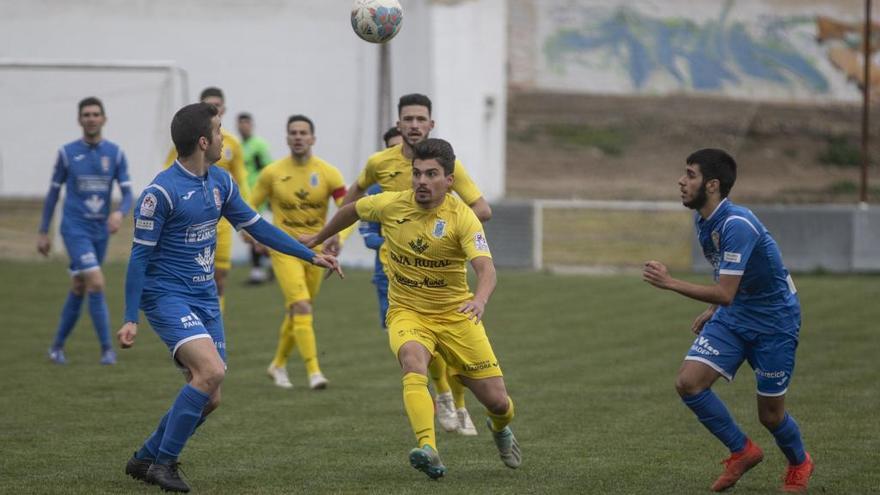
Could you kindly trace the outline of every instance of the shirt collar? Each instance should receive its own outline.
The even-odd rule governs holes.
[[[711,220],[715,215],[716,213],[722,209],[722,207],[726,206],[727,203],[729,203],[728,198],[724,198],[716,207],[714,211],[703,221],[707,222]]]

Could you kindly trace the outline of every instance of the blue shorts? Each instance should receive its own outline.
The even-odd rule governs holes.
[[[752,331],[736,331],[717,321],[709,321],[705,326],[692,345],[685,359],[704,363],[718,372],[728,381],[732,380],[743,361],[747,360],[755,373],[758,395],[773,397],[785,395],[791,380],[795,363],[795,353],[798,343],[797,332],[778,332],[769,334]]]
[[[386,317],[389,305],[388,298],[388,286],[389,282],[387,277],[383,271],[376,271],[372,279],[372,282],[376,287],[379,305],[380,327],[387,330],[386,321]]]
[[[141,308],[154,330],[167,346],[177,367],[184,368],[175,357],[177,350],[185,343],[202,338],[211,338],[222,360],[226,363],[226,347],[222,316],[213,317],[208,313],[197,307],[192,306],[172,296],[161,296],[157,297],[144,298]]]
[[[108,244],[109,237],[97,238],[93,238],[86,235],[78,234],[63,234],[62,237],[70,258],[69,272],[73,276],[88,271],[100,268],[105,256]]]

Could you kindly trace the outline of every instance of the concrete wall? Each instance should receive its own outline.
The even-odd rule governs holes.
[[[226,91],[228,109],[223,125],[234,129],[236,113],[246,110],[254,115],[258,133],[269,140],[276,158],[288,153],[284,140],[285,119],[294,112],[309,115],[316,122],[316,154],[336,165],[350,183],[375,149],[379,134],[394,121],[377,127],[376,112],[378,47],[362,41],[352,34],[349,19],[351,0],[125,0],[44,0],[37,2],[0,0],[0,60],[21,59],[58,60],[170,61],[187,71],[188,83],[181,91],[179,78],[160,71],[134,72],[0,69],[0,196],[42,196],[46,191],[56,147],[80,136],[75,104],[82,97],[93,94],[104,99],[109,118],[104,137],[119,142],[127,152],[136,190],[149,182],[169,149],[168,125],[173,111],[183,104],[183,91],[193,101],[203,87],[216,84]],[[449,139],[488,199],[497,200],[504,191],[506,7],[502,0],[451,2],[405,0],[403,28],[390,45],[392,68],[392,105],[402,93],[415,92],[427,93],[435,102],[436,136]]]
[[[861,208],[857,206],[827,205],[794,206],[784,205],[763,205],[750,208],[770,232],[780,247],[785,265],[793,272],[815,271],[820,270],[834,273],[873,272],[880,271],[880,212],[876,207]],[[693,250],[693,267],[695,271],[706,272],[711,270],[694,237]]]

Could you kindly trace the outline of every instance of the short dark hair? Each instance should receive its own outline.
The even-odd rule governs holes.
[[[436,159],[439,164],[443,167],[444,173],[447,176],[453,173],[456,159],[453,148],[450,143],[442,139],[436,138],[429,138],[416,144],[413,148],[413,164],[416,159],[423,160]]]
[[[726,198],[733,186],[736,180],[736,161],[726,152],[720,149],[706,148],[697,151],[688,156],[686,162],[689,165],[697,164],[703,177],[703,185],[709,181],[717,179],[720,183],[719,190],[722,198]]]
[[[216,87],[208,87],[203,89],[200,95],[200,101],[205,101],[203,100],[209,97],[219,97],[220,99],[225,101],[225,98],[223,92],[220,88]]]
[[[96,97],[90,96],[92,97],[87,97],[79,101],[78,106],[78,115],[82,113],[83,108],[87,106],[98,106],[101,110],[101,114],[104,115],[105,113],[104,107],[102,101]]]
[[[238,114],[237,119],[238,121],[247,120],[253,120],[253,118],[251,114],[247,112],[242,112]]]
[[[426,95],[417,93],[412,93],[400,97],[398,104],[398,115],[400,115],[402,108],[406,106],[422,106],[427,107],[430,116],[432,109],[432,104],[430,99]]]
[[[171,132],[172,140],[180,157],[187,157],[193,154],[197,146],[200,137],[205,137],[212,142],[211,123],[212,118],[218,115],[218,109],[213,105],[205,103],[195,103],[182,107],[173,117],[171,125]]]
[[[287,126],[289,129],[290,124],[298,121],[305,122],[309,125],[311,134],[314,134],[315,128],[313,121],[309,118],[304,115],[298,114],[289,117],[287,122]]]
[[[384,133],[382,138],[387,148],[389,140],[397,136],[401,136],[401,133],[397,127],[391,127]]]

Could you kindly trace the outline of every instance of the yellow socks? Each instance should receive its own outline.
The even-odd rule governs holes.
[[[428,383],[427,376],[416,373],[406,373],[403,377],[403,398],[406,411],[413,431],[416,437],[418,447],[428,445],[437,451],[434,424],[434,405],[427,387]]]
[[[435,386],[435,393],[440,394],[445,393],[450,391],[450,385],[447,379],[447,366],[444,360],[439,354],[435,353],[428,367],[429,374],[430,374]]]
[[[492,430],[497,432],[503,430],[512,420],[514,416],[514,405],[512,400],[508,395],[508,409],[503,415],[496,415],[487,410],[487,414],[491,421],[492,425]]]
[[[271,365],[277,368],[281,368],[286,366],[288,357],[296,343],[293,331],[293,321],[289,314],[286,314],[279,330],[279,339],[275,356]]]
[[[219,295],[219,305],[221,313],[221,314],[225,313],[225,295],[221,295],[220,297]]]
[[[293,331],[297,347],[306,369],[308,375],[315,373],[320,372],[317,356],[316,341],[313,326],[313,318],[312,314],[295,314],[292,319],[293,321]]]

